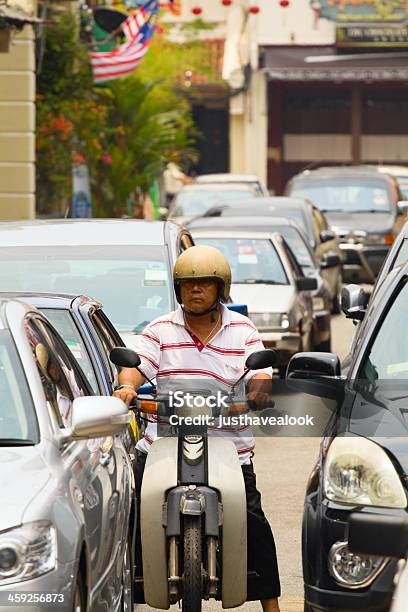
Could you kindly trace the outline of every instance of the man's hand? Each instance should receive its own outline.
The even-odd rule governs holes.
[[[134,388],[130,385],[125,385],[120,389],[116,390],[113,392],[113,396],[120,398],[128,407],[137,396],[137,393]]]
[[[247,394],[247,399],[254,402],[258,410],[260,410],[270,405],[271,401],[272,380],[270,376],[261,372],[260,374],[255,374],[251,379],[249,383],[249,390]]]

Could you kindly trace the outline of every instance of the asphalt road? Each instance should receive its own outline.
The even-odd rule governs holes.
[[[303,589],[301,559],[301,524],[304,493],[307,480],[317,456],[320,442],[320,437],[299,437],[276,435],[260,437],[256,439],[256,454],[254,460],[258,486],[262,494],[263,507],[272,527],[277,548],[282,590],[280,602],[281,612],[303,612]],[[353,332],[353,324],[341,314],[332,318],[333,351],[343,358],[347,355]],[[239,609],[245,612],[250,612],[262,609],[259,602],[248,602]],[[207,611],[223,609],[218,601],[203,602],[203,609]],[[139,612],[148,612],[154,609],[145,605],[136,607]],[[280,397],[276,403],[277,410],[281,410]],[[319,409],[315,402],[312,407]],[[304,406],[299,407],[304,411]]]

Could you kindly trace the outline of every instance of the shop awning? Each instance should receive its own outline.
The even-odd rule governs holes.
[[[408,52],[389,51],[385,52],[351,53],[340,53],[333,47],[304,47],[300,48],[286,47],[262,47],[262,63],[266,70],[270,80],[299,81],[319,81],[342,82],[358,81],[369,82],[394,81],[408,81]]]

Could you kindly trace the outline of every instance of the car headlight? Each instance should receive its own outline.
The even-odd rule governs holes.
[[[54,569],[57,557],[56,535],[54,527],[47,521],[35,521],[0,533],[0,585],[18,582],[35,578]]]
[[[330,550],[328,558],[328,568],[330,573],[339,585],[351,588],[359,588],[368,586],[383,569],[387,561],[386,558],[352,553],[349,549],[347,541],[335,543]]]
[[[329,500],[341,503],[355,505],[363,505],[394,508],[407,508],[407,498],[399,477],[390,459],[382,448],[370,440],[360,437],[336,437],[327,453],[324,471],[324,493]]]
[[[282,327],[282,315],[279,313],[250,313],[250,318],[256,327],[261,328],[278,328]]]
[[[317,296],[312,298],[313,308],[314,311],[318,311],[326,309],[325,308],[324,298]]]

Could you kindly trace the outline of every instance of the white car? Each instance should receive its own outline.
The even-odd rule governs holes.
[[[214,185],[225,184],[229,185],[234,184],[249,184],[254,187],[260,196],[267,197],[270,195],[267,188],[258,176],[254,175],[246,175],[227,173],[217,173],[213,174],[208,174],[196,176],[195,183],[204,184],[210,184]]]

